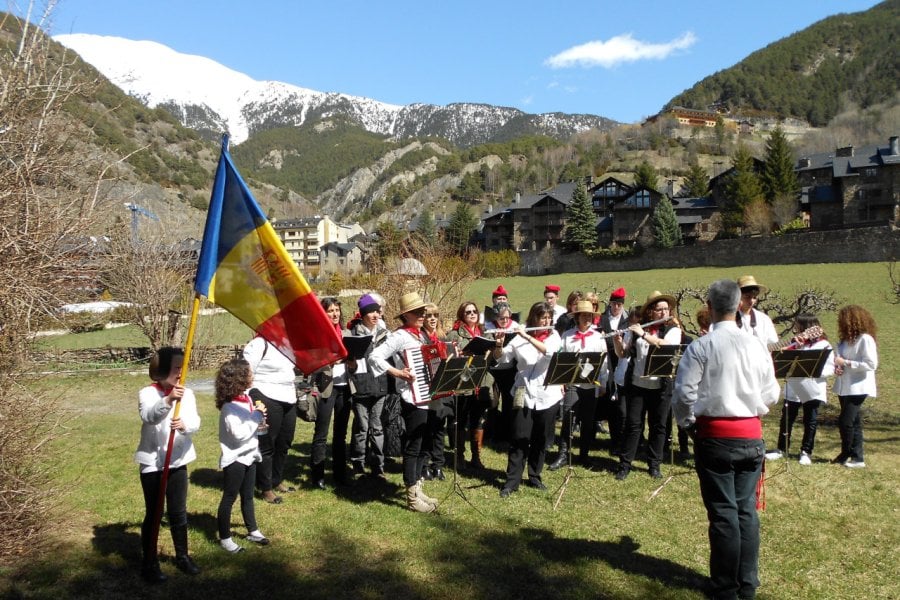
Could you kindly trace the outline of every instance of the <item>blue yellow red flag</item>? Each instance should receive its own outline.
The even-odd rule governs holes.
[[[228,151],[228,137],[224,135],[205,227],[194,288],[196,292],[232,314],[274,345],[306,374],[346,356],[341,338],[295,263],[291,258],[234,165]]]

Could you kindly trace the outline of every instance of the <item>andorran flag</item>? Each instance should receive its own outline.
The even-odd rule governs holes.
[[[291,258],[236,169],[228,152],[228,137],[224,136],[201,247],[198,269],[194,287],[196,292],[232,314],[273,344],[306,374],[346,356],[341,339],[315,295]]]

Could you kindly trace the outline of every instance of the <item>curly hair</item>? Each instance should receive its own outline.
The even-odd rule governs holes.
[[[226,403],[230,401],[250,387],[252,383],[252,371],[248,362],[242,358],[235,358],[224,363],[220,368],[216,376],[215,385],[215,405],[219,410]]]
[[[877,328],[874,319],[870,313],[863,307],[856,305],[849,305],[840,309],[838,316],[838,327],[840,340],[845,341],[854,340],[864,333],[869,335],[876,340]]]

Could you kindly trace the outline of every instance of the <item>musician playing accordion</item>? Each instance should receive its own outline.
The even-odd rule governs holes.
[[[396,388],[403,401],[402,412],[406,430],[402,440],[403,476],[406,493],[407,507],[416,512],[427,513],[435,511],[438,501],[424,494],[420,477],[427,456],[426,441],[430,439],[429,426],[429,403],[417,404],[415,391],[417,383],[421,383],[422,375],[417,376],[415,367],[407,364],[408,350],[420,349],[425,341],[422,331],[427,304],[418,293],[412,292],[400,297],[400,314],[396,317],[402,321],[402,325],[390,334],[385,342],[374,350],[369,358],[369,365],[375,375],[386,373],[396,379]]]

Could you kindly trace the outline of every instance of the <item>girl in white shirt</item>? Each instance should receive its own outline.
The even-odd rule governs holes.
[[[513,402],[511,436],[505,484],[499,495],[504,499],[517,490],[522,479],[526,457],[528,469],[528,486],[541,490],[547,490],[540,477],[545,459],[547,442],[554,433],[555,419],[563,392],[563,385],[543,385],[552,355],[559,350],[561,342],[559,334],[552,328],[553,307],[545,302],[538,302],[531,307],[526,323],[527,327],[547,327],[543,329],[526,332],[525,327],[519,326],[516,337],[504,347],[505,333],[495,334],[496,345],[493,351],[494,359],[515,357],[517,372],[513,389]]]
[[[140,530],[143,552],[142,577],[150,583],[159,583],[168,579],[160,570],[157,553],[157,536],[152,535],[158,524],[157,505],[170,438],[172,443],[168,477],[165,489],[165,500],[176,557],[175,565],[184,572],[195,576],[200,571],[187,552],[187,517],[186,504],[188,483],[187,464],[197,459],[191,436],[201,426],[194,393],[180,384],[184,353],[180,348],[165,347],[158,350],[149,361],[149,374],[152,384],[143,388],[139,394],[139,412],[142,423],[140,441],[133,460],[140,465],[140,477],[145,503],[145,516]],[[175,417],[176,404],[180,404],[178,418]]]
[[[864,468],[863,439],[862,422],[860,413],[863,402],[867,396],[876,397],[875,371],[878,365],[878,359],[876,343],[877,327],[871,314],[859,305],[850,305],[842,308],[838,315],[838,326],[840,339],[835,360],[835,378],[834,391],[838,396],[841,406],[839,421],[839,427],[841,438],[841,453],[832,461],[850,468]]]
[[[766,453],[767,460],[780,459],[789,448],[790,437],[794,422],[801,408],[803,412],[803,435],[801,443],[799,461],[801,465],[810,465],[813,451],[817,426],[817,410],[826,403],[827,393],[826,378],[834,374],[834,353],[830,352],[823,368],[821,377],[791,377],[786,380],[784,392],[785,402],[779,424],[778,450]],[[832,348],[823,332],[820,336],[808,338],[797,335],[794,339],[791,348],[799,350],[823,350]],[[792,329],[796,334],[800,334],[820,325],[818,318],[811,314],[799,314]]]
[[[259,401],[255,404],[246,393],[253,380],[253,373],[249,363],[243,359],[232,359],[221,366],[217,374],[215,386],[215,403],[220,412],[219,427],[219,439],[221,452],[220,463],[224,475],[223,492],[216,515],[221,548],[231,553],[239,553],[244,549],[233,541],[230,524],[232,507],[239,494],[242,516],[249,533],[246,540],[265,546],[270,542],[257,527],[254,504],[254,486],[256,478],[257,463],[263,461],[257,436],[261,424],[265,421],[266,409],[264,403]]]

